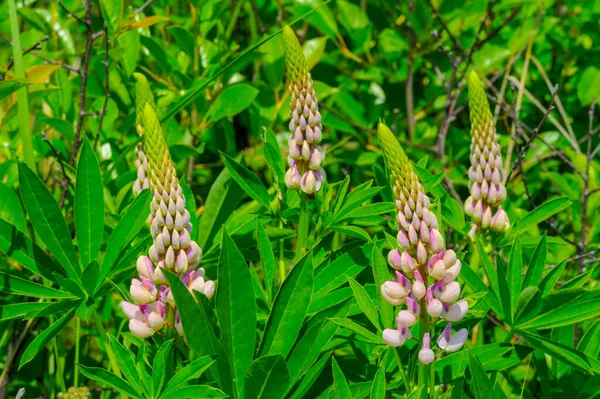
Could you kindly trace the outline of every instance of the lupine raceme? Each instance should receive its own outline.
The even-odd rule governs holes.
[[[397,347],[402,345],[408,340],[413,338],[410,328],[419,321],[421,327],[419,341],[421,348],[418,357],[422,363],[427,364],[434,360],[435,355],[431,347],[430,327],[440,319],[448,322],[437,342],[439,349],[450,352],[456,351],[462,347],[467,337],[467,330],[463,329],[451,335],[451,322],[458,322],[467,314],[468,304],[465,300],[458,301],[461,292],[459,284],[456,280],[461,268],[461,263],[454,251],[445,249],[445,242],[438,228],[437,216],[431,211],[431,203],[400,144],[388,127],[381,123],[378,127],[378,136],[390,177],[396,206],[398,231],[397,240],[399,248],[391,250],[388,255],[388,262],[395,270],[396,278],[381,285],[381,293],[385,300],[396,307],[407,307],[399,311],[396,318],[397,328],[383,330],[383,338],[390,346]]]
[[[154,107],[148,103],[144,106],[140,120],[144,136],[144,152],[147,156],[149,185],[153,195],[151,206],[152,221],[150,227],[153,243],[147,255],[138,257],[136,267],[140,278],[133,278],[130,288],[130,293],[135,303],[122,302],[121,307],[130,319],[129,328],[134,335],[145,338],[160,330],[165,324],[175,328],[179,334],[183,336],[183,331],[175,302],[162,269],[166,269],[177,274],[190,291],[194,290],[202,293],[210,298],[214,293],[215,287],[214,282],[205,280],[204,268],[197,268],[202,256],[202,251],[196,242],[191,240],[190,233],[192,229],[189,212],[185,208],[186,200],[183,194]]]
[[[471,166],[468,172],[470,196],[465,202],[465,212],[473,218],[474,222],[469,234],[472,238],[479,229],[489,229],[499,232],[505,232],[509,227],[509,219],[502,206],[507,194],[503,179],[502,158],[495,126],[482,82],[476,73],[472,71],[469,76],[468,81],[469,106],[471,126]]]
[[[150,104],[155,111],[156,109],[154,98],[147,80],[143,74],[137,73],[133,73],[136,80],[136,129],[139,135],[143,137],[143,129],[141,121],[145,105]],[[149,182],[147,174],[148,162],[141,143],[135,149],[137,158],[136,159],[135,164],[137,172],[137,177],[133,187],[133,191],[136,196],[143,190],[149,188]],[[148,221],[151,221],[151,215]]]
[[[321,166],[324,159],[324,150],[319,144],[322,138],[322,131],[321,118],[313,84],[302,49],[295,34],[290,27],[286,26],[283,31],[285,62],[291,95],[290,106],[291,119],[289,127],[291,133],[288,141],[289,149],[288,163],[289,167],[285,176],[285,181],[288,188],[295,190],[300,189],[309,195],[319,191],[326,177],[325,173]]]

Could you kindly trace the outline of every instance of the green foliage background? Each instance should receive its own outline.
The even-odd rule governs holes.
[[[118,301],[134,272],[135,258],[148,245],[141,215],[150,198],[133,198],[135,146],[140,140],[135,130],[135,71],[144,74],[150,81],[168,145],[197,221],[193,228],[204,254],[202,265],[213,279],[221,275],[222,254],[249,262],[256,300],[257,351],[246,380],[261,381],[266,370],[280,369],[287,361],[289,389],[274,390],[269,397],[393,397],[404,396],[392,353],[381,341],[379,330],[391,326],[391,310],[379,297],[384,257],[395,233],[392,199],[376,134],[376,123],[382,119],[396,134],[444,218],[447,242],[468,263],[481,265],[464,276],[466,294],[475,306],[469,313],[470,347],[481,350],[454,354],[436,363],[437,382],[452,383],[438,392],[449,397],[594,397],[599,394],[598,262],[600,251],[599,115],[595,102],[600,93],[600,1],[523,0],[473,1],[308,0],[166,1],[18,1],[12,16],[9,1],[0,1],[0,233],[0,271],[5,279],[0,300],[0,363],[5,371],[0,397],[11,397],[24,386],[28,397],[51,397],[75,384],[75,363],[114,370],[113,359],[103,329],[140,355],[154,356],[160,345],[142,345],[128,333]],[[313,253],[303,261],[314,264],[314,281],[298,267],[287,277],[314,286],[299,317],[298,329],[277,353],[258,343],[273,321],[274,298],[292,260],[298,219],[298,196],[286,190],[283,180],[289,113],[280,28],[293,23],[311,70],[323,120],[328,184],[311,205]],[[487,249],[467,244],[468,225],[459,202],[468,196],[469,126],[465,76],[472,68],[485,78],[508,174],[506,209],[514,226],[505,237],[491,237],[497,258],[489,266],[480,256]],[[67,284],[35,271],[10,255],[10,244],[23,235],[40,239],[60,264],[55,248],[64,248],[76,226],[78,169],[83,158],[95,174],[95,153],[100,171],[88,191],[103,194],[104,222],[94,236],[91,251],[112,262],[111,284],[92,279],[104,270],[96,264],[82,278],[87,292],[78,297]],[[31,281],[48,290],[36,296],[63,300],[45,315],[36,305],[11,317],[7,305],[26,302],[33,291],[8,288],[8,275]],[[55,199],[67,221],[54,249],[38,228],[45,214],[51,227],[61,212],[47,205]],[[296,359],[293,348],[308,352],[312,332],[333,328],[332,337],[308,359]],[[60,333],[33,352],[24,351],[34,338],[62,321]],[[304,293],[282,285],[279,298],[291,307]],[[193,356],[179,354],[170,371],[205,353],[192,343]],[[82,254],[79,233],[75,243],[85,264],[96,257]],[[28,197],[42,199],[42,210],[28,206]],[[506,295],[518,298],[517,307],[504,307]],[[17,44],[23,49],[22,66],[13,56]],[[198,332],[217,326],[208,310],[209,327],[197,325]],[[254,397],[257,387],[246,385],[246,397]],[[92,395],[117,396],[113,388]],[[86,138],[78,158],[77,139]],[[511,274],[524,277],[511,287]],[[42,253],[44,265],[58,265]],[[407,348],[399,354],[411,366]],[[284,386],[285,375],[270,386]],[[217,388],[205,375],[200,381]],[[85,377],[95,372],[82,368]]]

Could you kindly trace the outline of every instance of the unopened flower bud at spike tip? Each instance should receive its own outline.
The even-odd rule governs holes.
[[[500,232],[506,231],[510,224],[505,213],[495,217],[506,196],[506,190],[503,179],[502,159],[495,126],[483,84],[478,75],[473,70],[468,77],[469,110],[471,125],[471,166],[468,173],[469,179],[470,196],[465,203],[465,212],[474,218],[473,227],[469,235],[473,238],[480,229],[489,229]]]

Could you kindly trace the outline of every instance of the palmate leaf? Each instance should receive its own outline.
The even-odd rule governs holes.
[[[167,369],[169,368],[169,358],[171,355],[171,350],[173,343],[172,339],[163,343],[159,349],[154,359],[152,370],[152,388],[153,396],[157,396],[161,391],[165,381]]]
[[[24,164],[18,163],[20,189],[24,204],[30,219],[38,235],[57,261],[65,270],[70,279],[81,287],[81,269],[71,238],[71,234],[60,209],[54,198],[48,189],[35,173]]]
[[[537,207],[529,213],[521,218],[519,220],[516,224],[510,231],[510,236],[511,238],[537,224],[547,219],[557,213],[569,207],[572,203],[568,197],[552,198],[541,205]]]
[[[124,347],[115,337],[109,336],[110,345],[119,368],[131,386],[138,394],[142,395],[143,389],[147,391],[146,387],[139,383],[143,380],[136,367],[134,354],[129,349]]]
[[[87,139],[84,139],[78,163],[75,187],[75,194],[74,217],[78,248],[82,263],[85,266],[89,265],[93,260],[97,259],[102,239],[102,235],[104,230],[104,196],[100,168],[95,153]]]
[[[339,399],[352,398],[353,396],[351,392],[347,381],[334,356],[332,359],[332,372],[334,384],[334,390],[335,396]]]
[[[262,356],[274,354],[280,354],[286,358],[300,331],[311,301],[313,289],[313,266],[312,253],[308,252],[294,267],[283,283],[274,301],[260,346],[259,354]]]
[[[189,364],[180,370],[168,381],[166,386],[164,390],[164,394],[167,394],[177,389],[190,380],[201,376],[203,372],[207,370],[215,361],[212,356],[204,356],[200,358],[193,361]]]
[[[559,327],[574,324],[588,319],[597,317],[600,313],[600,308],[598,298],[585,301],[573,301],[560,307],[551,309],[550,311],[539,316],[519,326],[519,328],[526,329],[543,329]]]
[[[286,363],[280,354],[257,358],[251,365],[245,377],[245,384],[244,399],[278,399],[283,397],[288,388],[290,382],[290,378]]]
[[[129,397],[142,399],[143,397],[131,387],[129,383],[117,376],[102,368],[83,366],[85,365],[79,365],[81,373],[88,378],[99,382],[108,386]]]
[[[206,88],[216,79],[230,69],[236,64],[244,60],[245,57],[259,48],[264,44],[282,32],[284,28],[282,28],[249,47],[238,56],[232,60],[223,67],[218,70],[213,76],[206,80],[202,84],[191,90],[182,98],[171,107],[161,119],[160,122],[162,124],[180,111],[194,100],[198,96],[203,93]],[[331,1],[332,0],[327,0],[320,5],[312,9],[289,23],[290,26],[305,18]]]
[[[69,292],[66,292],[38,284],[25,279],[0,272],[0,292],[3,292],[7,294],[16,294],[41,298],[74,298],[73,294]]]
[[[252,362],[255,348],[256,326],[256,302],[251,275],[245,260],[243,256],[229,235],[224,231],[221,253],[218,265],[218,288],[216,294],[216,312],[221,330],[221,341],[232,367],[235,388],[240,396],[244,391],[244,378],[249,367]]]
[[[276,266],[275,256],[268,235],[257,217],[256,226],[256,236],[264,277],[264,284],[266,289],[268,300],[272,302],[273,298],[273,293],[274,277]]]
[[[108,243],[100,270],[98,282],[102,282],[107,275],[109,275],[124,248],[130,243],[143,227],[150,213],[150,204],[152,200],[152,196],[150,190],[144,190],[138,195],[129,207],[113,232]]]
[[[375,375],[372,385],[371,390],[370,399],[385,399],[386,393],[386,381],[385,370],[384,366],[381,366]]]
[[[494,388],[487,375],[482,364],[477,355],[469,351],[468,353],[469,359],[469,366],[471,373],[471,383],[472,391],[476,398],[487,399],[495,399]]]
[[[19,369],[32,360],[43,347],[63,329],[73,317],[77,309],[73,308],[66,314],[52,324],[32,341],[25,350],[21,358],[19,365]]]
[[[526,332],[522,331],[521,334],[534,348],[539,349],[558,360],[587,373],[592,373],[592,369],[589,360],[585,354],[568,346],[554,342],[544,337]]]
[[[227,356],[223,347],[216,337],[208,315],[205,309],[204,304],[198,303],[178,276],[168,270],[164,270],[165,276],[170,286],[181,317],[182,324],[189,344],[196,354],[200,356],[213,355],[218,356],[216,362],[209,369],[211,374],[225,393],[230,394],[234,393],[231,384],[231,371]],[[207,297],[203,298],[207,301]]]
[[[12,225],[0,218],[0,252],[9,257],[30,271],[54,282],[58,282],[53,274],[65,275],[62,269],[39,247],[22,232]]]
[[[266,209],[270,209],[270,195],[258,176],[242,165],[224,153],[221,153],[225,164],[231,175],[241,188],[253,199]]]
[[[202,249],[210,248],[219,230],[235,210],[243,195],[243,190],[233,178],[228,169],[224,168],[210,188],[205,204],[204,212],[199,219],[198,228],[198,244]]]
[[[362,311],[377,330],[381,332],[381,327],[379,322],[378,313],[376,308],[368,294],[362,285],[361,285],[352,278],[348,276],[348,280],[357,302],[359,306]]]

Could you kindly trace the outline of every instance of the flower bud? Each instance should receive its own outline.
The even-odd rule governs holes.
[[[466,300],[461,300],[455,304],[450,307],[444,316],[447,321],[454,322],[460,321],[466,314],[468,310],[468,304]]]
[[[460,295],[460,286],[456,281],[452,281],[445,286],[439,298],[442,302],[451,303],[455,301]]]
[[[129,322],[129,328],[133,335],[139,338],[145,338],[149,337],[153,333],[149,326],[144,322],[140,320],[136,319],[131,319]]]
[[[399,306],[405,302],[405,298],[408,294],[401,285],[397,282],[387,281],[381,285],[381,293],[385,300],[389,303],[395,306]]]
[[[420,361],[424,364],[428,364],[432,362],[434,360],[435,356],[434,352],[430,349],[430,334],[426,332],[423,336],[422,344],[422,348],[419,352],[418,357]]]
[[[406,338],[400,331],[392,329],[384,329],[383,333],[382,335],[385,342],[389,345],[393,347],[398,347],[402,346],[405,342]]]
[[[396,249],[392,249],[388,254],[388,262],[390,266],[397,270],[401,270],[402,268],[402,263],[401,256],[398,250]]]
[[[398,324],[404,327],[410,327],[415,324],[416,320],[416,316],[408,310],[401,310],[397,316],[397,320]]]
[[[412,288],[412,292],[415,297],[418,300],[422,299],[425,295],[426,294],[426,290],[423,279],[419,272],[416,269],[414,272],[415,281],[413,284]]]
[[[316,180],[314,172],[311,170],[307,171],[309,172],[304,173],[304,174],[301,181],[301,187],[302,191],[308,194],[313,194],[316,190]]]
[[[432,269],[431,270],[430,275],[436,280],[440,280],[445,276],[446,272],[446,268],[445,264],[442,260],[438,260],[434,265]]]

